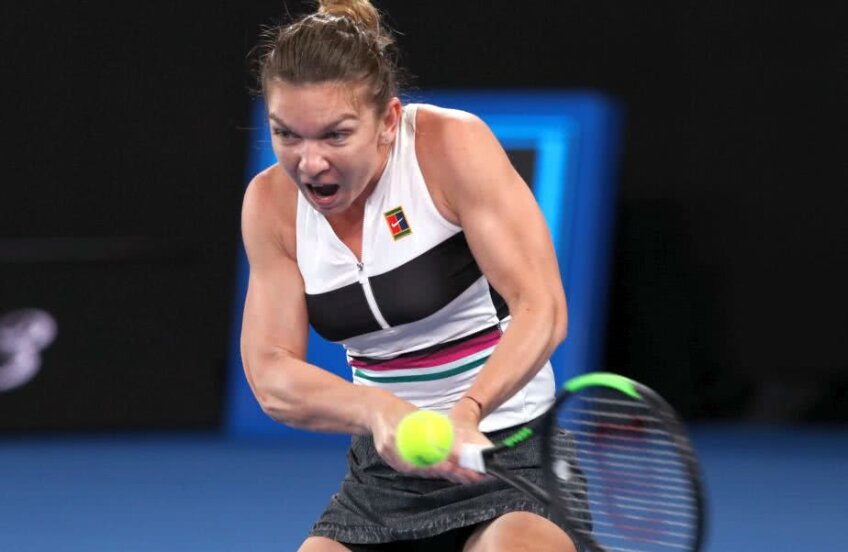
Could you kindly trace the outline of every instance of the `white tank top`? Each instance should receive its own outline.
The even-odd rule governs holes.
[[[415,122],[418,105],[406,105],[385,170],[365,206],[361,263],[337,236],[326,219],[299,193],[296,225],[297,262],[303,277],[310,323],[321,336],[344,345],[355,384],[384,388],[421,408],[446,412],[467,391],[499,340],[509,321],[508,309],[500,296],[491,288],[473,258],[461,228],[447,221],[437,210],[422,175],[415,152]],[[541,414],[554,401],[554,377],[548,362],[528,384],[482,421],[481,430],[490,431],[525,422]]]

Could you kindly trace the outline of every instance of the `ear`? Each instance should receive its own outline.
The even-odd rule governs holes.
[[[381,144],[390,144],[394,139],[402,114],[402,108],[400,100],[396,97],[392,97],[388,103],[383,113],[380,118],[380,135],[379,140]]]

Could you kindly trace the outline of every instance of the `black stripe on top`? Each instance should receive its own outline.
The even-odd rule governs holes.
[[[446,306],[480,278],[482,274],[468,246],[464,233],[460,232],[438,244],[410,261],[387,272],[368,278],[377,305],[383,317],[391,327],[413,322],[430,316]],[[325,293],[306,295],[309,320],[317,332],[330,341],[339,341],[381,329],[371,312],[361,285],[356,283]],[[494,290],[489,288],[500,319],[508,315],[505,302]]]
[[[341,341],[350,337],[380,330],[381,326],[374,317],[368,304],[362,284],[356,283],[335,290],[318,294],[306,294],[306,304],[310,323],[319,335],[330,341]]]
[[[382,314],[389,325],[394,326],[417,321],[433,314],[451,302],[481,277],[482,273],[473,256],[463,233],[459,232],[410,261],[388,272],[371,277],[370,281],[375,298]]]

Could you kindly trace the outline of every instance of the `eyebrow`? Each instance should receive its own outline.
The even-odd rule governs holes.
[[[327,131],[335,127],[345,121],[353,119],[358,119],[357,115],[350,113],[343,115],[334,121],[326,125],[319,133],[319,134]],[[272,113],[268,113],[268,118],[272,120],[276,123],[288,129],[291,129],[290,125],[286,124],[283,120]]]

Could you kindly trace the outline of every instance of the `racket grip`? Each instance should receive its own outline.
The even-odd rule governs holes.
[[[486,445],[472,444],[463,444],[460,450],[459,459],[459,465],[463,467],[483,474],[487,473],[483,456],[483,451],[491,447]]]

